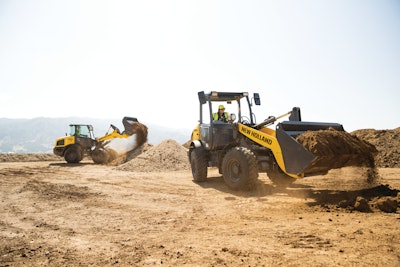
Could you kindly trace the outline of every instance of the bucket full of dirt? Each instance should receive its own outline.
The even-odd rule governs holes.
[[[316,157],[310,166],[304,171],[307,173],[327,171],[331,169],[340,168],[348,166],[355,166],[374,167],[374,154],[378,152],[373,145],[364,141],[353,135],[344,131],[339,131],[332,129],[327,130],[311,131],[303,133],[295,139]]]
[[[375,167],[374,162],[374,156],[377,152],[375,146],[345,131],[341,125],[339,126],[330,127],[329,124],[320,124],[320,129],[316,128],[317,123],[313,123],[313,130],[307,130],[307,123],[297,122],[295,123],[301,125],[302,131],[299,131],[294,134],[289,134],[294,132],[284,131],[289,128],[281,125],[277,131],[277,138],[280,144],[284,156],[286,169],[290,172],[307,176],[323,174],[327,173],[330,169],[334,169],[349,166]]]

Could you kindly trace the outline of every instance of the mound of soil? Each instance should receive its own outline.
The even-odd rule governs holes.
[[[63,158],[55,155],[51,153],[0,153],[0,162],[26,162],[47,161],[59,161],[64,160]]]
[[[392,130],[385,130],[365,129],[357,130],[352,132],[352,134],[363,140],[368,142],[374,145],[379,152],[375,155],[375,163],[377,167],[386,168],[400,168],[400,127]]]
[[[190,168],[189,162],[187,156],[187,149],[182,146],[182,145],[171,139],[167,139],[155,146],[137,156],[133,159],[127,162],[116,167],[119,170],[129,171],[148,172],[173,171],[178,170],[189,170]]]
[[[316,156],[329,157],[338,161],[345,157],[351,160],[346,161],[346,165],[367,166],[374,167],[373,159],[373,155],[378,152],[374,145],[370,143],[360,139],[356,136],[344,131],[339,131],[331,128],[331,129],[315,131],[307,131],[297,137],[296,140]]]
[[[346,191],[346,193],[337,193],[336,196],[329,196],[329,200],[338,208],[343,208],[347,209],[351,211],[356,210],[360,212],[371,212],[382,211],[388,213],[396,213],[400,204],[400,191],[397,189],[393,189],[388,185],[384,185],[382,184],[372,188],[353,191]],[[324,205],[325,207],[329,207],[329,205]]]

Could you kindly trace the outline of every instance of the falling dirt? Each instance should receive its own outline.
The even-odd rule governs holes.
[[[147,126],[139,122],[133,122],[132,125],[132,134],[136,134],[137,147],[138,146],[140,146],[147,142],[148,133],[148,129]]]
[[[113,138],[109,140],[103,141],[95,150],[91,152],[91,156],[94,162],[99,164],[116,165],[122,164],[124,162],[136,151],[142,152],[142,146],[147,142],[148,130],[147,126],[143,124],[136,121],[133,122],[129,121],[125,121],[126,116],[123,120],[123,123],[125,128],[122,134],[122,138]],[[128,137],[124,136],[128,135]]]

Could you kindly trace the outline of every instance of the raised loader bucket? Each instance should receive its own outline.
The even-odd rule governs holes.
[[[367,166],[372,167],[373,163],[373,155],[376,151],[374,146],[359,139],[357,137],[345,132],[342,125],[337,123],[304,122],[302,121],[285,121],[280,123],[276,127],[276,137],[281,148],[286,170],[287,173],[308,176],[323,174],[327,173],[331,169],[339,168],[347,166]]]

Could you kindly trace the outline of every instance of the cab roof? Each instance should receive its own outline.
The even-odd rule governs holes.
[[[222,92],[212,91],[206,94],[205,93],[206,100],[211,101],[229,101],[238,100],[244,97],[246,97],[248,96],[248,92]]]

